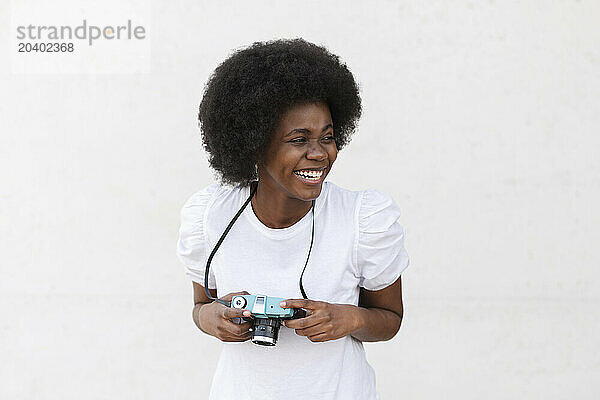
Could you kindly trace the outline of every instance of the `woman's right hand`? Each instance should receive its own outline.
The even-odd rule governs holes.
[[[219,339],[224,342],[241,342],[249,340],[252,336],[250,329],[252,326],[252,322],[245,322],[238,324],[232,321],[233,318],[250,317],[250,311],[245,309],[239,309],[228,307],[216,301],[204,305],[199,309],[198,319],[201,329],[205,332]],[[220,299],[230,301],[232,297],[238,295],[246,295],[250,293],[244,291],[242,292],[230,293]]]

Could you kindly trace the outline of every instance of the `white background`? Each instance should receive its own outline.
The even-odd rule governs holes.
[[[345,60],[361,85],[364,114],[353,142],[340,153],[329,180],[350,190],[376,188],[392,195],[402,210],[411,264],[403,275],[405,316],[400,332],[392,341],[366,345],[382,399],[591,399],[600,397],[600,329],[599,272],[600,204],[600,3],[588,1],[537,2],[463,1],[405,2],[236,2],[156,1],[139,9],[140,19],[148,16],[149,63],[135,74],[126,68],[116,74],[90,68],[80,73],[33,73],[13,67],[16,50],[9,1],[0,1],[0,267],[0,399],[204,399],[221,349],[219,341],[198,331],[191,320],[192,287],[174,253],[181,207],[190,194],[214,181],[200,142],[195,113],[208,75],[232,50],[260,40],[299,36],[327,47]],[[64,1],[51,3],[77,23],[86,9]],[[122,16],[136,20],[136,6]],[[20,1],[33,11],[42,3]]]

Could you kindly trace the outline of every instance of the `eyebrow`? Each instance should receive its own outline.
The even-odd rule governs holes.
[[[289,136],[293,134],[294,133],[305,133],[309,134],[311,133],[309,129],[307,128],[296,128],[284,135],[284,138]],[[321,132],[324,132],[330,128],[334,127],[331,125],[333,124],[327,124],[322,130]]]

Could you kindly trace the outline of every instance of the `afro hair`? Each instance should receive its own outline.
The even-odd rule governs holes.
[[[204,148],[209,155],[209,163],[219,174],[223,184],[246,186],[257,179],[255,165],[262,159],[274,131],[284,113],[291,107],[298,103],[323,101],[329,106],[335,132],[336,147],[339,151],[349,142],[361,114],[361,102],[358,86],[351,72],[340,59],[325,48],[300,39],[289,39],[264,42],[257,42],[246,48],[235,52],[215,69],[205,88],[198,115]]]

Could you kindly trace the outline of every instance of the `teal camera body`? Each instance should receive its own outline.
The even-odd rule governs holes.
[[[282,298],[259,295],[235,295],[231,301],[231,308],[246,309],[252,313],[250,319],[244,318],[244,320],[253,322],[253,332],[252,343],[268,346],[273,346],[276,344],[279,330],[282,320],[302,318],[306,316],[306,312],[302,309],[286,308],[279,307],[280,302],[286,300]]]
[[[285,309],[280,307],[280,302],[286,300],[282,298],[265,296],[243,295],[239,295],[232,298],[231,305],[234,308],[242,309],[244,308],[251,311],[253,317],[258,318],[280,318],[284,319],[293,317],[294,313],[294,309],[290,308]]]

